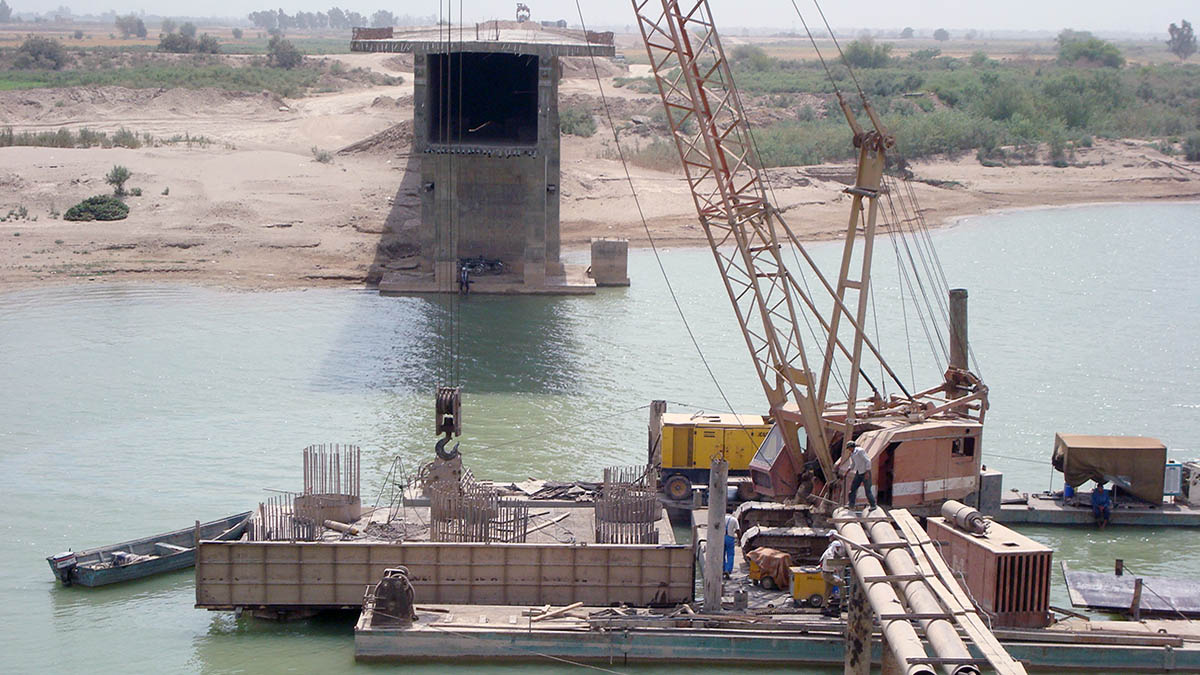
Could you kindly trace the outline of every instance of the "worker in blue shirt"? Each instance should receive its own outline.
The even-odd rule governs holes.
[[[1096,524],[1102,529],[1108,524],[1111,514],[1112,501],[1108,491],[1104,489],[1104,484],[1097,481],[1096,486],[1092,491],[1091,498],[1092,509]]]

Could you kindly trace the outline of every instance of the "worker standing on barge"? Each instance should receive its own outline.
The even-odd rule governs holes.
[[[735,545],[738,533],[740,532],[740,527],[736,518],[730,514],[726,514],[724,524],[724,550],[723,575],[725,579],[729,579],[733,569]]]
[[[864,488],[867,499],[871,509],[875,509],[877,505],[872,489],[871,472],[871,462],[864,449],[851,440],[845,445],[850,452],[850,468],[855,472],[852,480],[847,503],[848,507],[853,509],[855,504],[858,489],[861,484]]]
[[[841,539],[833,538],[821,556],[819,563],[822,576],[825,582],[822,601],[822,605],[826,614],[830,614],[832,610],[832,600],[836,587],[840,598],[840,590],[844,585],[843,573],[845,566],[849,561],[847,548]],[[837,615],[836,611],[832,615]]]

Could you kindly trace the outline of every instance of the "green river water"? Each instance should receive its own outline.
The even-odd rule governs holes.
[[[50,577],[45,555],[142,536],[251,508],[273,489],[299,489],[301,448],[315,442],[357,443],[363,447],[363,501],[372,503],[383,475],[398,454],[409,469],[431,456],[432,384],[454,378],[464,387],[465,459],[479,478],[597,479],[603,466],[644,462],[647,402],[667,398],[675,411],[723,410],[724,403],[687,336],[650,250],[630,251],[631,287],[579,298],[468,298],[452,308],[446,299],[386,298],[367,291],[323,290],[247,293],[172,285],[90,283],[0,294],[0,529],[0,670],[7,672],[339,672],[371,668],[353,663],[352,615],[278,624],[194,610],[191,571],[100,589],[60,588]],[[969,288],[972,346],[992,395],[983,448],[985,464],[1005,471],[1005,485],[1040,491],[1052,484],[1047,459],[1055,431],[1151,435],[1165,440],[1177,460],[1200,456],[1200,211],[1195,204],[1141,204],[1020,212],[982,217],[932,235],[951,285]],[[761,411],[765,402],[707,249],[662,250],[662,259],[693,331],[728,399],[741,412]],[[1200,537],[1191,531],[1112,528],[1106,531],[1030,528],[1024,531],[1055,548],[1055,558],[1080,569],[1107,570],[1119,556],[1138,574],[1200,577]],[[925,386],[937,382],[929,347],[912,311],[900,313],[895,255],[886,239],[880,241],[875,277],[879,341],[898,373]],[[830,270],[841,249],[820,243],[812,254]],[[532,666],[484,666],[468,670],[525,672]],[[1054,601],[1068,603],[1056,571]]]

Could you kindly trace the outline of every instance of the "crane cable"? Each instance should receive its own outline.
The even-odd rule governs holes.
[[[921,275],[906,238],[903,234],[903,219],[897,223],[914,274],[933,323],[933,336],[926,327],[927,340],[935,351],[935,362],[938,361],[932,337],[935,336],[946,360],[948,355],[939,322],[933,317],[938,316],[944,320],[948,319],[948,309],[943,298],[949,291],[944,269],[936,252],[929,229],[922,216],[911,183],[904,179],[905,191],[898,191],[901,207],[908,221],[907,202],[911,202],[915,216],[910,222],[919,224],[910,226],[914,239],[912,247],[917,249],[917,257],[921,260],[925,273],[936,287],[934,295],[939,311],[935,312],[921,281]],[[812,0],[854,84],[864,107],[868,105],[867,97],[860,83],[820,5],[819,0]],[[790,0],[808,34],[810,40],[839,98],[841,95],[830,69],[815,41],[795,1]],[[969,346],[968,347],[975,369],[979,373],[978,362]],[[920,308],[914,293],[912,299],[920,314]],[[886,179],[894,188],[896,179]],[[882,134],[884,130],[876,127],[876,131]],[[887,190],[890,201],[892,190]],[[876,122],[872,116],[872,126]]]
[[[705,369],[725,404],[730,409],[734,408],[724,391],[702,350],[696,337],[688,321],[668,275],[644,214],[619,138],[618,132],[601,81],[594,51],[589,47],[588,52],[607,120],[612,131],[615,146],[641,222],[657,264],[662,275],[672,301],[688,335]],[[584,34],[588,31],[579,0],[574,0]],[[750,430],[745,430],[748,436]]]
[[[938,292],[934,294],[937,300],[940,312],[940,318],[948,320],[948,308],[943,300],[949,294],[949,287],[942,264],[938,256],[927,224],[920,210],[915,191],[909,181],[903,180],[906,192],[900,192],[902,209],[906,198],[911,202],[921,236],[917,235],[917,226],[911,225],[918,250],[918,254],[926,268],[926,272],[936,283],[940,281]],[[866,96],[855,74],[823,12],[818,0],[813,1],[858,91],[861,100],[866,105],[867,101]],[[973,350],[968,344],[968,353],[974,365],[975,372],[981,375],[981,371]],[[932,266],[936,274],[930,272],[924,249],[928,248],[928,258],[932,260]],[[934,328],[940,342],[941,340],[940,325],[935,320]],[[882,134],[882,129],[876,129]],[[924,244],[920,243],[923,237]]]

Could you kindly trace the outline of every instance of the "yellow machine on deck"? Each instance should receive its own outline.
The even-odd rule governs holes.
[[[818,607],[822,606],[826,588],[826,582],[819,567],[793,566],[789,568],[791,575],[791,596],[796,606],[807,605],[813,607]]]
[[[678,413],[663,413],[662,418],[661,455],[660,474],[664,493],[671,499],[682,500],[690,496],[693,483],[707,483],[712,459],[721,456],[729,463],[729,476],[748,476],[749,463],[771,427],[770,419],[757,415],[713,414],[693,415]]]

